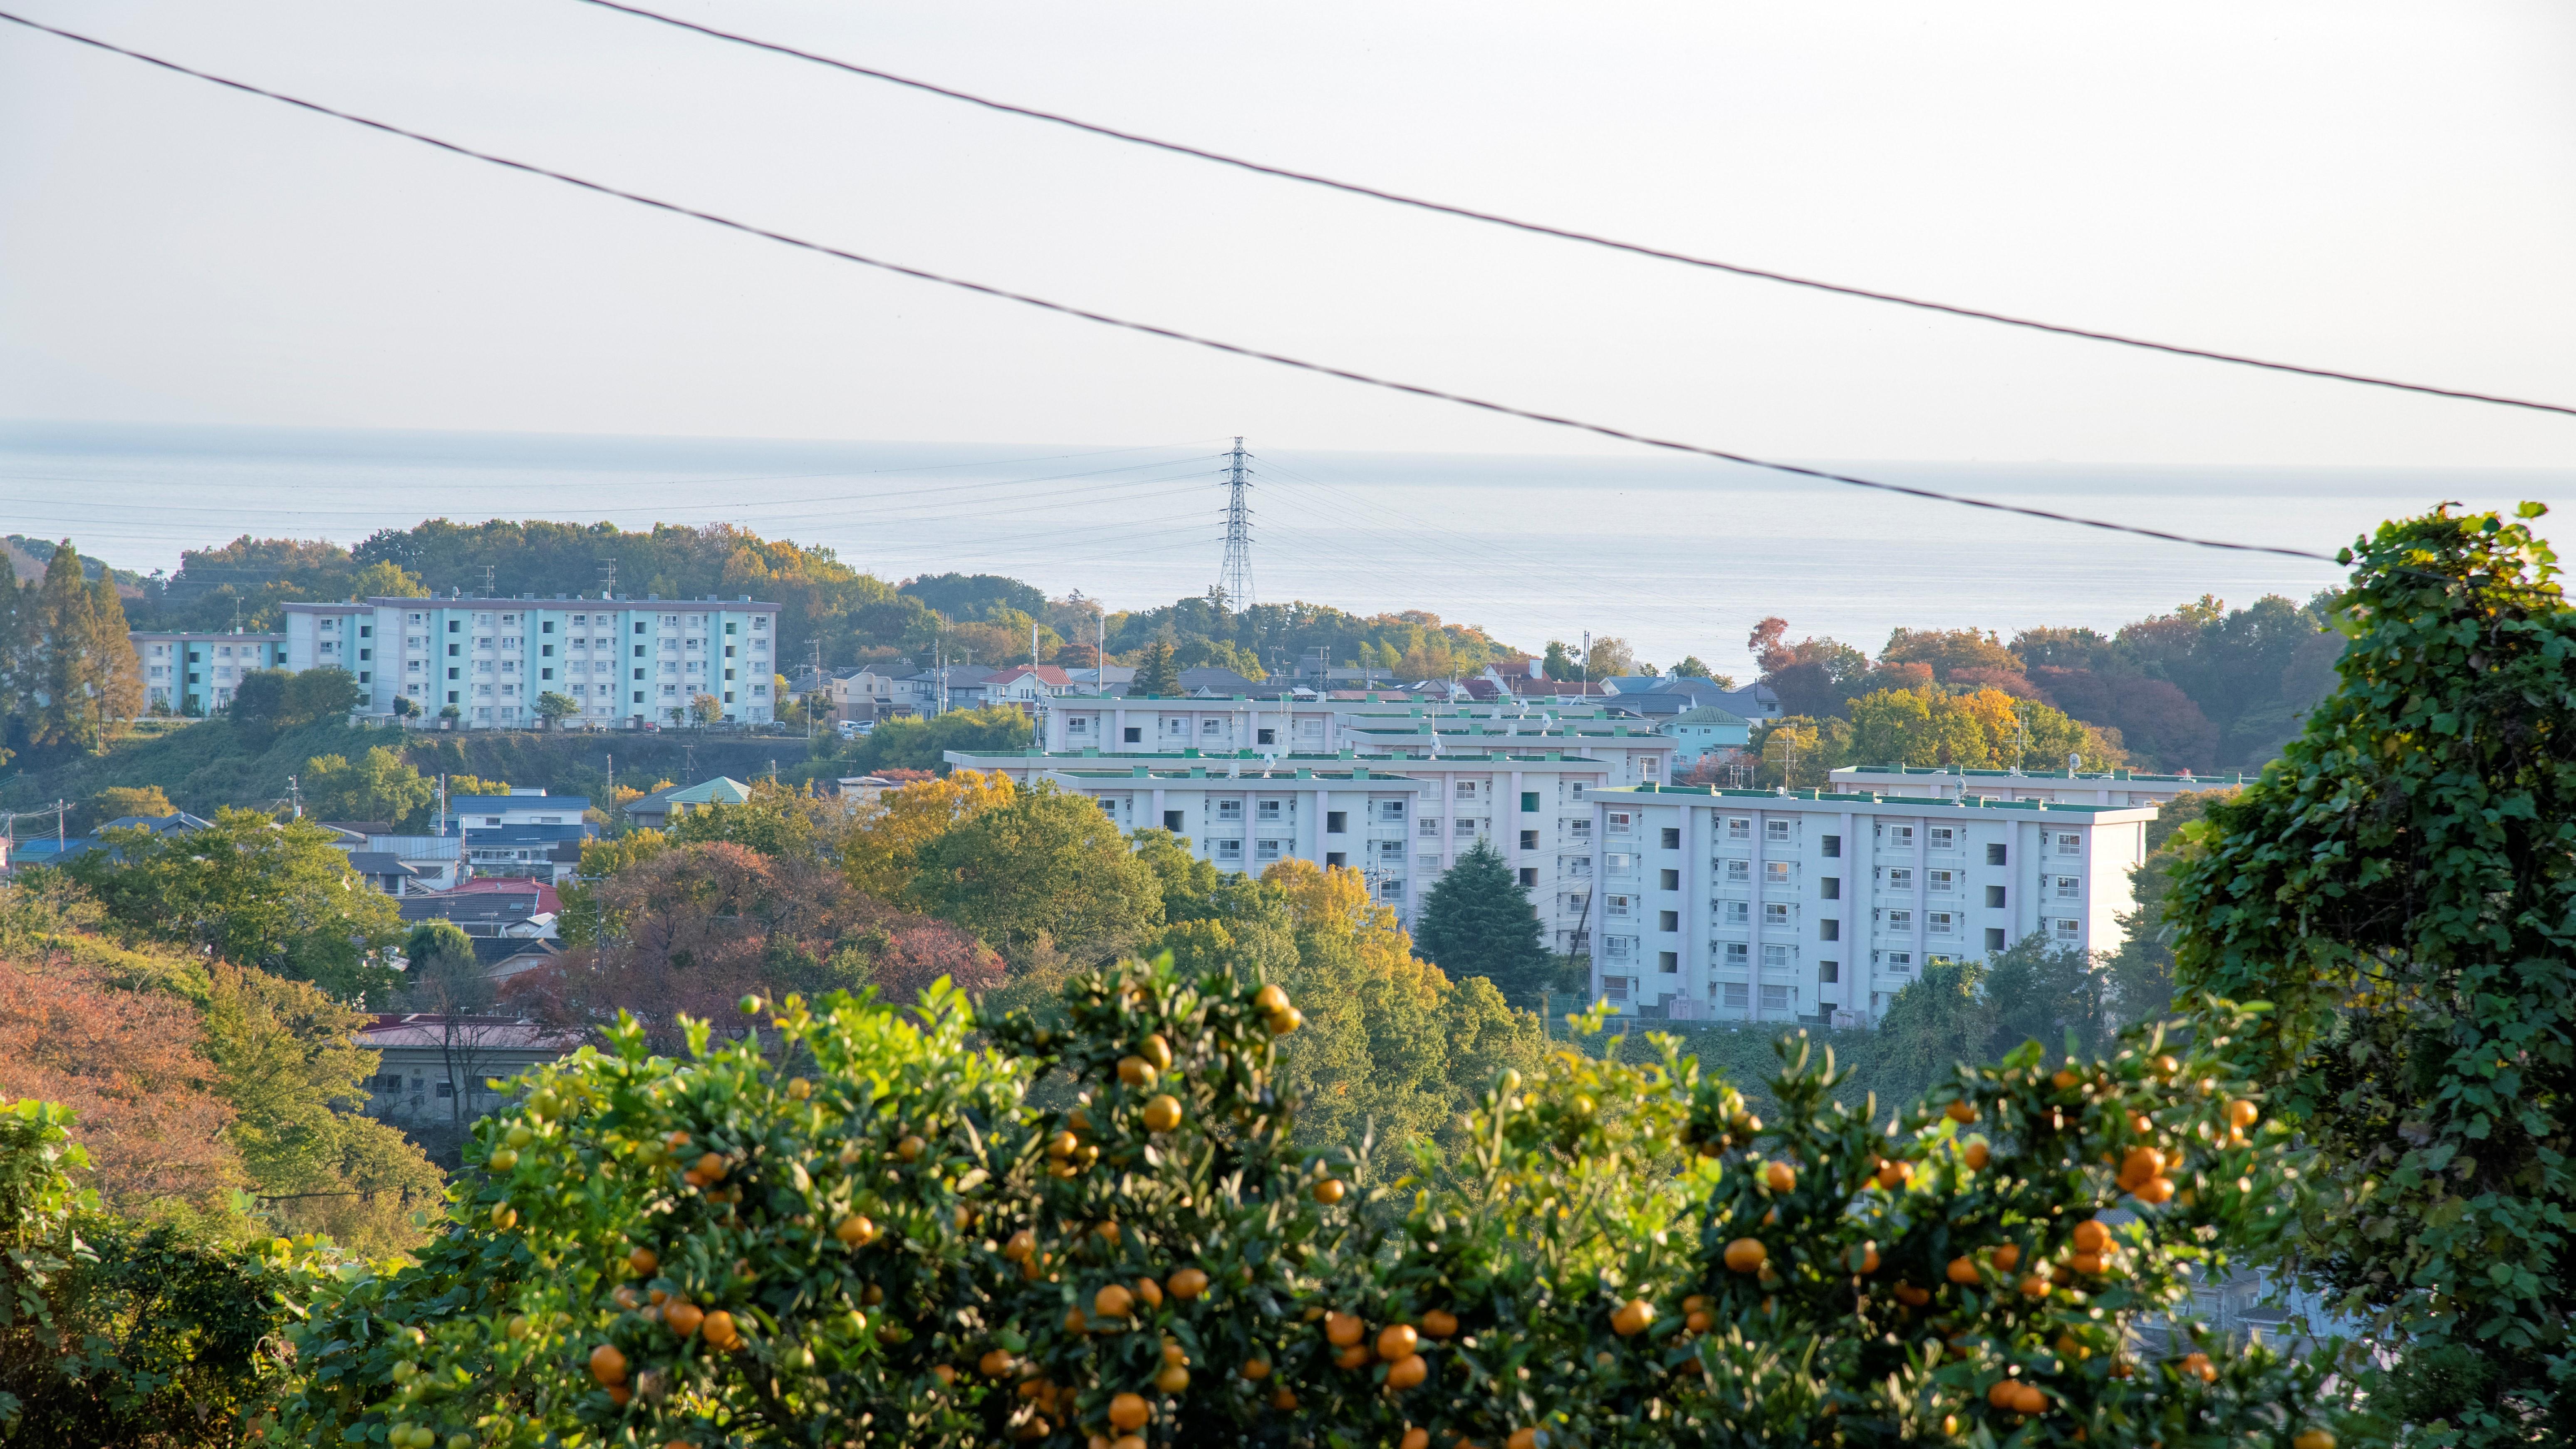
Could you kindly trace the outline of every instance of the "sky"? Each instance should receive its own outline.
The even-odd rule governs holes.
[[[934,81],[1278,163],[1765,267],[2287,360],[2576,403],[2576,10],[2555,3],[1681,4],[730,3],[669,0],[675,11]],[[571,0],[12,0],[26,14],[266,86],[839,245],[1100,309],[1392,376],[1759,454],[1798,458],[2565,469],[2576,456],[2576,422],[2049,339],[1603,253],[1159,155],[693,37]],[[1212,355],[829,261],[484,166],[0,25],[0,417],[45,420],[1133,446],[1243,434],[1291,448],[1447,453],[1619,452],[1622,446]]]

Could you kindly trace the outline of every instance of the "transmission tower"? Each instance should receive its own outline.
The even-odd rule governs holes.
[[[1238,612],[1254,604],[1254,589],[1251,565],[1251,516],[1247,501],[1248,477],[1242,439],[1237,437],[1230,455],[1229,502],[1226,512],[1225,549],[1219,584],[1230,607]]]

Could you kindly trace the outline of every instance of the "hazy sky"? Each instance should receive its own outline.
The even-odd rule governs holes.
[[[2576,402],[2576,11],[2562,4],[1519,4],[670,3],[680,11],[917,76],[1292,165],[1770,267],[2293,360]],[[861,250],[1248,343],[1745,450],[1799,457],[2554,466],[2576,460],[2576,423],[2045,339],[1588,251],[1165,157],[691,37],[568,0],[15,0],[28,14],[310,98]],[[1241,433],[1302,449],[1595,450],[1587,440],[1206,355],[826,261],[481,166],[0,25],[0,416],[548,431],[1137,444]]]

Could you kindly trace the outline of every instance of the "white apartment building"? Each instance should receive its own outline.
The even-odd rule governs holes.
[[[739,599],[429,597],[286,604],[286,668],[340,667],[351,671],[365,696],[362,712],[389,717],[399,697],[433,720],[451,706],[463,728],[523,728],[535,721],[538,695],[561,692],[579,708],[568,722],[607,728],[625,721],[674,722],[700,694],[717,698],[725,720],[759,724],[774,719],[778,604]]]
[[[162,705],[174,714],[210,714],[227,707],[242,676],[256,670],[285,667],[287,638],[284,634],[208,633],[133,631],[128,635],[142,667],[146,709]]]
[[[2154,806],[1911,798],[1864,793],[1731,791],[1707,787],[1637,786],[1590,792],[1596,823],[1594,990],[1620,1012],[1690,1019],[1873,1024],[1894,995],[1934,961],[1988,955],[2036,933],[2054,946],[2108,952],[2123,940],[2118,914],[2134,909],[2128,872],[2144,858],[2144,837]]]
[[[1594,703],[1547,707],[1520,702],[1425,705],[1373,694],[1353,700],[1308,695],[1302,697],[1146,698],[1071,696],[1046,702],[1038,743],[1051,754],[1095,750],[1104,755],[1162,754],[1337,755],[1352,749],[1362,758],[1426,760],[1454,751],[1470,754],[1576,752],[1605,763],[1626,784],[1667,781],[1675,742],[1651,724]]]
[[[2199,791],[2234,791],[2260,778],[2237,773],[2197,776],[2187,771],[2174,775],[2141,774],[2128,770],[2098,772],[1999,770],[1878,765],[1841,767],[1830,772],[1830,784],[1838,791],[1873,791],[1883,795],[1943,799],[1982,798],[2000,801],[2041,801],[2055,804],[2160,805],[2181,794]]]
[[[1256,873],[1285,857],[1359,869],[1370,879],[1373,897],[1413,926],[1427,892],[1460,856],[1481,841],[1495,850],[1531,897],[1556,951],[1578,950],[1594,868],[1592,791],[1619,782],[1619,767],[1610,761],[1562,750],[1425,754],[1393,761],[1348,748],[1335,755],[1290,755],[1275,761],[1247,752],[1215,757],[1194,751],[1113,759],[1089,753],[947,752],[952,767],[1002,773],[1021,786],[1043,779],[1101,802],[1123,831],[1160,825],[1189,838],[1194,853],[1224,869]],[[1329,825],[1338,811],[1343,826],[1324,830],[1322,844],[1299,844],[1318,810]],[[1302,793],[1332,791],[1342,803],[1298,805]]]

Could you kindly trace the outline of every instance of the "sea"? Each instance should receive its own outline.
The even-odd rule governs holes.
[[[1893,628],[2114,627],[2208,596],[2238,606],[2272,593],[2303,600],[2343,579],[2330,555],[2379,523],[2448,500],[2478,510],[2546,502],[2545,534],[2563,530],[2576,502],[2576,470],[2318,468],[1845,460],[1810,465],[1867,479],[2226,543],[2296,550],[2326,559],[2208,547],[1720,464],[1660,456],[1403,454],[1316,450],[1260,438],[1244,440],[1254,599],[1321,603],[1364,614],[1422,610],[1528,650],[1605,634],[1661,667],[1692,654],[1723,672],[1748,673],[1747,632],[1766,615],[1786,618],[1792,637],[1831,636],[1876,652]],[[936,572],[998,573],[1128,610],[1203,595],[1220,579],[1234,438],[1075,445],[637,437],[0,421],[0,532],[73,540],[81,552],[142,573],[179,568],[181,552],[247,535],[357,541],[425,520],[548,519],[644,526],[727,524],[817,547],[890,581]],[[561,581],[562,593],[598,587],[584,576]]]

